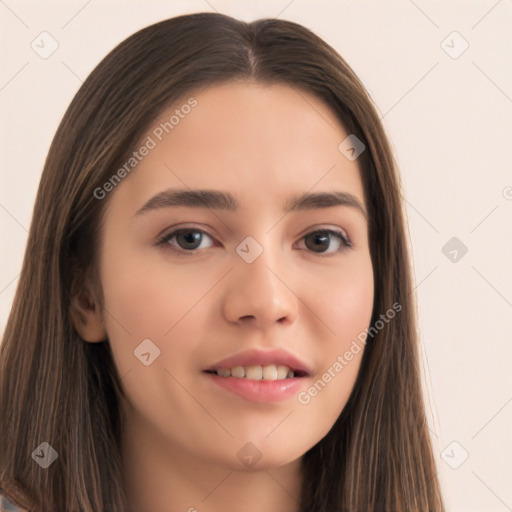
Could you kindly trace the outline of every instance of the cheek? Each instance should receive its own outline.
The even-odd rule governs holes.
[[[359,334],[361,330],[367,327],[372,315],[374,294],[373,269],[369,253],[354,258],[345,265],[341,264],[334,272],[331,268],[329,273],[316,279],[314,285],[306,294],[307,303],[327,328],[325,335],[326,353],[330,353],[334,350],[342,350],[346,344],[350,344],[351,339]]]
[[[343,268],[320,290],[312,297],[318,297],[311,306],[331,332],[322,339],[321,357],[319,360],[318,373],[308,389],[298,397],[298,402],[308,409],[317,411],[322,419],[322,426],[327,432],[343,409],[352,391],[359,369],[365,346],[363,336],[370,323],[373,310],[374,289],[373,272],[370,256],[360,258],[351,265]]]
[[[178,267],[165,264],[165,258],[149,258],[142,253],[137,255],[133,250],[121,254],[121,251],[108,253],[103,262],[102,273],[105,297],[105,324],[115,361],[121,376],[131,370],[131,375],[147,370],[135,356],[143,340],[150,339],[158,349],[154,349],[158,357],[150,367],[176,366],[175,362],[180,360],[180,371],[186,372],[188,365],[192,364],[191,353],[197,348],[193,345],[200,340],[200,322],[191,321],[197,314],[199,302],[218,279],[218,276],[197,272],[184,272]],[[146,372],[140,377],[146,379],[152,372]],[[171,350],[173,355],[169,360]]]
[[[362,329],[367,327],[372,315],[374,294],[373,273],[369,260],[366,264],[361,263],[349,273],[340,276],[340,281],[337,286],[333,286],[331,301],[332,306],[330,312],[333,322],[337,340],[336,345],[341,349],[354,337],[358,335]]]
[[[161,265],[158,260],[146,257],[142,254],[116,258],[114,255],[104,262],[103,279],[105,294],[105,304],[108,310],[107,319],[113,333],[121,326],[135,338],[154,336],[160,338],[170,331],[173,327],[201,298],[211,285],[207,276],[198,272],[182,272],[178,267],[166,265],[164,258]]]

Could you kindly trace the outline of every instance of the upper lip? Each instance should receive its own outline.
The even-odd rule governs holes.
[[[311,374],[311,369],[303,362],[291,353],[282,349],[269,350],[265,351],[255,349],[244,351],[224,359],[220,360],[204,371],[214,371],[220,368],[231,368],[235,366],[247,366],[256,365],[265,366],[273,364],[286,366],[295,372],[300,372],[307,376]]]

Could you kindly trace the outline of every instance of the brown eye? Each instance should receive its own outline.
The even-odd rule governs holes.
[[[205,249],[213,246],[213,243],[205,247],[201,247],[201,243],[207,238],[213,239],[210,235],[201,229],[191,228],[181,228],[170,232],[159,239],[156,244],[174,252],[179,255],[188,256],[201,252],[201,249]],[[337,253],[352,246],[348,237],[345,232],[330,229],[314,230],[302,237],[301,241],[304,240],[307,249],[320,255],[327,255]]]
[[[338,252],[344,248],[351,247],[351,245],[347,235],[341,231],[329,230],[316,230],[305,235],[304,239],[306,247],[314,252],[321,253],[334,253]],[[332,237],[335,237],[334,250],[328,252],[332,245]]]
[[[199,251],[195,250],[200,248],[200,246],[203,241],[205,236],[209,238],[211,236],[201,230],[193,228],[182,228],[173,231],[165,235],[158,241],[157,245],[168,246],[171,250],[185,254]]]
[[[176,240],[178,244],[182,248],[188,250],[192,249],[196,249],[200,244],[202,240],[203,234],[198,232],[190,231],[185,232],[181,232],[176,235]]]

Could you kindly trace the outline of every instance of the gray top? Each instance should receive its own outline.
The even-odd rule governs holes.
[[[30,512],[18,505],[11,497],[7,497],[4,490],[0,488],[0,512]]]

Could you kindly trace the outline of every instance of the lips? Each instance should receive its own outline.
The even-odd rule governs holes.
[[[212,373],[222,368],[258,366],[264,367],[270,365],[285,366],[291,369],[297,377],[303,377],[311,375],[312,371],[308,365],[286,350],[279,349],[264,351],[253,349],[223,359],[216,362],[202,371],[208,373]]]

